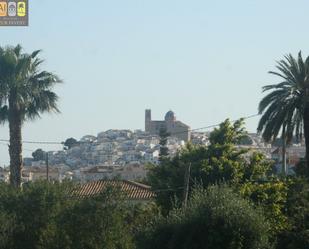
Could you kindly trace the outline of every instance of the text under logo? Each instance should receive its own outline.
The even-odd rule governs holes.
[[[15,0],[17,1],[9,0],[0,0],[0,26],[28,26],[28,17],[29,12],[28,9],[28,0]]]

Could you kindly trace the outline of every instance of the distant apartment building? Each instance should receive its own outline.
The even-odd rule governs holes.
[[[160,130],[163,128],[167,130],[170,134],[172,136],[176,137],[180,140],[182,140],[186,142],[189,141],[191,136],[190,131],[190,127],[182,122],[181,121],[177,121],[175,115],[173,111],[168,111],[165,116],[164,120],[156,121],[157,120],[152,120],[151,115],[151,111],[152,110],[149,109],[145,110],[145,131],[151,134],[155,135],[159,135]]]
[[[105,179],[111,179],[118,178],[122,180],[136,180],[143,179],[147,176],[147,171],[144,165],[136,164],[129,164],[131,165],[119,166],[121,165],[116,165],[106,166],[106,165],[90,167],[82,168],[77,172],[75,174],[75,180],[80,181],[83,183],[85,182],[94,181]]]
[[[23,169],[22,174],[22,178],[24,182],[36,181],[41,180],[46,180],[47,178],[47,172],[46,167],[43,167],[33,166],[31,167],[27,167]],[[56,168],[49,168],[48,173],[49,182],[50,181],[60,181],[60,173],[58,169]]]

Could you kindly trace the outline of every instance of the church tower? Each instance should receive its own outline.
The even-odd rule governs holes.
[[[151,115],[151,109],[146,109],[145,112],[145,130],[146,132],[150,132],[151,130],[151,120],[152,122]]]

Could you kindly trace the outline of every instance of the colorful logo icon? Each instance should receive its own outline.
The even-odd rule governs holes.
[[[7,16],[7,2],[5,2],[1,1],[0,4],[0,16],[3,16],[1,17],[6,16]]]
[[[10,16],[12,17],[16,16],[17,11],[16,7],[16,3],[14,2],[9,2],[8,5],[8,16]]]
[[[17,12],[18,16],[21,16],[22,17],[26,15],[26,3],[24,2],[18,2],[17,7]]]

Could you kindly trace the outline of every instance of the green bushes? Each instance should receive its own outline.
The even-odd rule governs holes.
[[[153,203],[146,205],[137,205],[124,201],[120,193],[114,189],[107,189],[102,195],[91,198],[79,199],[70,195],[71,184],[59,184],[35,183],[24,186],[22,191],[0,184],[0,249],[55,249],[59,248],[70,249],[153,249],[157,248],[176,249],[214,248],[227,249],[266,249],[270,248],[283,249],[309,249],[309,186],[306,180],[293,178],[285,181],[278,180],[274,181],[257,183],[248,182],[238,185],[211,185],[206,188],[193,189],[186,209],[176,206],[165,216],[160,214],[157,206]]]
[[[14,189],[6,185],[0,185],[0,248],[3,249],[68,249],[72,248],[77,249],[94,249],[98,248],[103,249],[115,249],[113,248],[129,249],[134,248],[133,237],[131,230],[131,224],[126,220],[131,211],[131,207],[125,204],[117,190],[108,190],[100,196],[94,198],[81,200],[73,197],[69,194],[72,186],[69,184],[49,184],[42,182],[25,185],[22,191]]]
[[[243,197],[250,199],[255,205],[260,207],[263,209],[265,217],[266,217],[270,224],[270,229],[269,233],[275,237],[280,233],[285,230],[289,228],[288,218],[286,214],[287,197],[288,193],[289,183],[284,181],[276,180],[265,182],[256,183],[258,182],[247,182],[243,184],[239,187],[241,193]]]
[[[285,209],[289,224],[289,228],[282,231],[278,236],[278,242],[277,249],[293,249],[295,248],[300,249],[305,249],[309,248],[309,188],[308,179],[298,178],[294,179],[290,183],[287,194],[287,200]]]
[[[10,223],[10,232],[5,239],[6,242],[2,248],[43,248],[48,241],[53,239],[57,230],[56,229],[56,218],[68,203],[62,201],[66,198],[65,193],[65,185],[40,183],[24,185],[22,192],[19,190],[6,185],[1,185],[0,190],[0,210],[1,216],[9,218],[5,220]]]
[[[162,217],[157,219],[146,229],[139,235],[139,248],[148,249],[163,248],[170,249],[201,249],[205,248],[210,249],[251,249],[272,248],[269,239],[269,225],[262,214],[260,210],[236,194],[228,187],[209,187],[207,190],[203,189],[195,190],[193,194],[186,210],[180,209],[174,209],[166,218]]]
[[[95,199],[86,199],[73,205],[65,210],[61,215],[59,224],[58,231],[62,231],[57,240],[59,248],[90,249],[96,248],[117,249],[129,249],[133,248],[133,237],[130,231],[130,224],[126,220],[129,212],[122,201],[121,203],[113,190]]]

